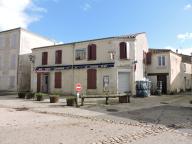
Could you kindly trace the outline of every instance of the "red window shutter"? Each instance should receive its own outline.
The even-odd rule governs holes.
[[[55,53],[55,64],[61,64],[62,62],[62,50],[57,50]]]
[[[55,72],[55,88],[61,88],[62,87],[61,82],[62,84],[62,73],[60,72]]]
[[[43,52],[42,55],[42,65],[47,65],[48,57],[48,52]]]
[[[91,60],[91,45],[88,45],[88,60]]]
[[[87,89],[96,89],[97,77],[97,73],[96,69],[88,69],[87,72]]]
[[[41,90],[41,73],[37,73],[37,92],[40,92]]]
[[[127,57],[127,47],[125,42],[121,42],[120,45],[120,59],[126,59]]]
[[[146,61],[147,65],[150,65],[151,64],[152,54],[151,52],[148,52],[146,56]]]
[[[96,44],[91,44],[89,45],[88,46],[88,60],[96,60]]]
[[[96,60],[96,44],[92,44],[92,48],[90,49],[92,49],[91,54],[92,52],[92,60]]]

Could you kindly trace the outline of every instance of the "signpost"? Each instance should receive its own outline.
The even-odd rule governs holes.
[[[75,89],[77,93],[76,102],[77,100],[77,105],[78,107],[79,99],[80,92],[82,89],[82,87],[80,83],[78,83],[75,85]]]

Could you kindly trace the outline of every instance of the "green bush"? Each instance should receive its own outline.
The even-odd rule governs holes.
[[[27,92],[18,92],[18,97],[21,98],[25,98]]]
[[[43,101],[45,96],[48,95],[40,92],[38,93],[36,93],[35,96],[37,101]]]
[[[35,93],[33,92],[28,92],[26,95],[26,99],[31,99],[35,97]]]

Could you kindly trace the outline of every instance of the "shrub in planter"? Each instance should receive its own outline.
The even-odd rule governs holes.
[[[33,98],[34,100],[35,93],[33,92],[28,92],[26,95],[26,99],[32,99]]]
[[[18,92],[18,98],[25,98],[26,94],[26,92]]]
[[[50,103],[57,103],[59,100],[59,95],[51,95],[49,96],[50,100]]]
[[[66,98],[67,106],[75,106],[76,104],[76,97],[74,96],[70,97],[68,97]]]
[[[36,96],[36,100],[39,101],[43,101],[44,99],[45,94],[41,93],[36,93],[35,96]]]

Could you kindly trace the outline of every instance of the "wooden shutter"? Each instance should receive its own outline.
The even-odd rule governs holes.
[[[97,77],[97,73],[96,69],[88,69],[87,72],[87,89],[96,89]]]
[[[61,88],[62,87],[61,82],[62,84],[62,73],[60,72],[55,72],[55,88]]]
[[[61,64],[62,62],[62,50],[57,50],[55,53],[55,64]]]
[[[37,73],[37,92],[40,92],[41,90],[41,73]]]
[[[92,49],[91,51],[92,55],[91,53],[92,57],[92,60],[96,60],[96,44],[92,44],[91,50]]]
[[[42,65],[47,65],[48,57],[48,52],[43,52],[42,55]]]
[[[125,42],[121,42],[120,45],[120,59],[126,59],[127,57],[127,46]]]
[[[147,65],[150,65],[151,64],[152,54],[151,52],[148,52],[146,57],[146,61]]]
[[[96,44],[91,44],[89,45],[88,46],[88,60],[96,60]]]

